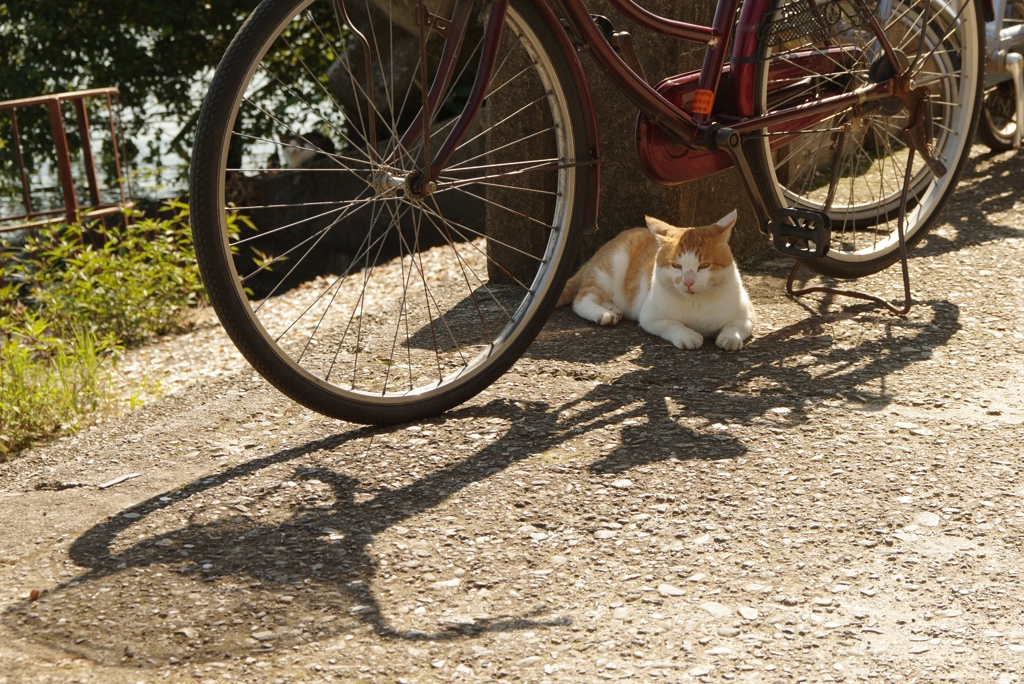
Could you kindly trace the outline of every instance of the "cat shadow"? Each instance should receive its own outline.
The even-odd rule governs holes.
[[[695,351],[680,350],[627,322],[619,325],[615,335],[602,336],[600,345],[565,345],[564,339],[605,334],[589,323],[563,315],[553,318],[552,338],[531,347],[530,355],[567,364],[593,361],[575,352],[579,348],[599,347],[606,363],[628,354],[631,369],[562,406],[561,414],[587,431],[613,420],[623,426],[621,446],[590,465],[595,472],[617,472],[657,461],[679,458],[733,458],[747,453],[749,447],[733,435],[741,431],[740,425],[765,420],[777,422],[786,430],[814,424],[813,411],[825,401],[841,400],[853,411],[879,411],[895,399],[889,392],[889,376],[926,359],[928,349],[944,345],[960,328],[959,307],[947,301],[933,300],[915,302],[914,318],[897,318],[869,304],[856,304],[835,310],[832,298],[824,297],[815,304],[799,301],[809,317],[756,336],[740,352],[723,352],[709,343]],[[836,330],[850,324],[880,327],[882,335],[852,344],[835,342]],[[579,375],[581,371],[565,369],[567,373]]]

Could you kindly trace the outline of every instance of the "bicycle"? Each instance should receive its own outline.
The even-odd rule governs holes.
[[[736,167],[762,230],[778,249],[823,274],[850,279],[886,269],[924,237],[946,205],[967,160],[983,94],[984,40],[981,0],[721,0],[711,27],[695,25],[652,14],[630,0],[610,0],[617,11],[646,31],[707,45],[702,70],[649,85],[628,38],[605,17],[593,17],[580,0],[316,0],[264,0],[240,29],[217,70],[200,114],[191,170],[191,207],[196,250],[210,299],[231,338],[256,370],[285,394],[318,412],[355,422],[392,423],[431,417],[480,393],[517,361],[545,323],[575,262],[578,235],[596,223],[601,154],[590,92],[577,55],[587,51],[626,98],[638,107],[637,144],[642,168],[654,182],[669,185]],[[298,141],[317,158],[300,168],[279,169],[262,156]],[[301,132],[310,128],[338,142],[327,151]],[[296,295],[277,296],[301,282]]]
[[[983,104],[978,130],[978,139],[992,150],[998,152],[1021,148],[1022,131],[1018,123],[1024,119],[1024,55],[1020,54],[1024,46],[1024,1],[993,0],[993,18],[987,24],[988,66]]]

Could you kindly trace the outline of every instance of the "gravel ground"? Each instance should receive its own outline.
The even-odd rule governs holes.
[[[0,470],[0,682],[386,682],[483,681],[1015,682],[1024,670],[1023,485],[1018,480],[1024,417],[1024,205],[1019,157],[978,155],[942,226],[914,254],[911,272],[918,304],[904,320],[852,302],[785,298],[786,260],[770,256],[744,270],[760,320],[753,342],[739,353],[678,350],[628,324],[604,331],[560,310],[514,370],[476,400],[433,421],[385,429],[360,427],[321,417],[286,400],[245,367],[212,323],[140,350],[122,364],[123,372],[160,381],[166,397],[79,435],[36,449]],[[897,270],[860,282],[868,291],[899,295]],[[96,485],[135,472],[138,476],[101,490]]]

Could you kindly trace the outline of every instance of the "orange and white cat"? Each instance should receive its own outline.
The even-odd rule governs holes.
[[[575,314],[604,326],[614,326],[623,317],[637,321],[644,330],[663,338],[680,348],[695,349],[701,346],[705,336],[715,334],[717,347],[737,351],[750,336],[756,320],[749,298],[743,286],[728,243],[737,215],[735,210],[717,222],[704,227],[680,228],[647,216],[647,227],[624,231],[603,246],[567,283],[558,305],[572,303]]]

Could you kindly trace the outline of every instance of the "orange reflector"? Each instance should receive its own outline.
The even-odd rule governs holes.
[[[692,107],[693,114],[711,114],[714,98],[714,92],[709,90],[696,89]]]

